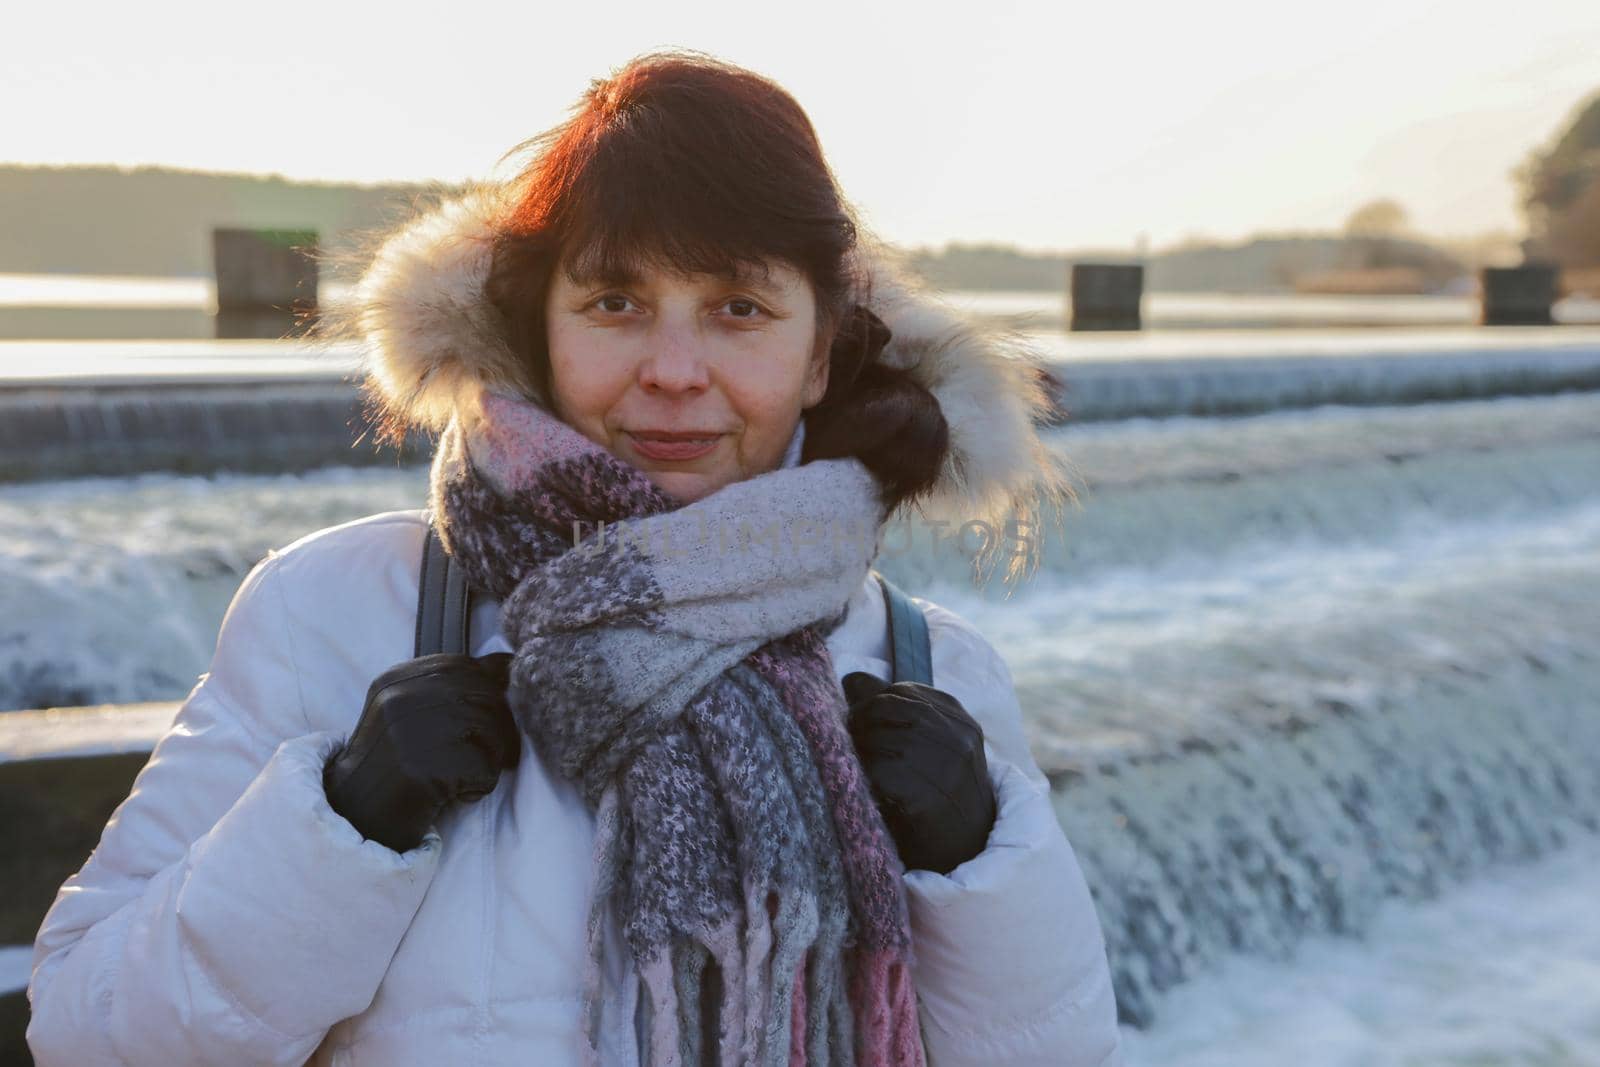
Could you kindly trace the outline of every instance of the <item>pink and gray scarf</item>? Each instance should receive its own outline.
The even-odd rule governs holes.
[[[509,697],[516,720],[545,759],[575,782],[595,816],[595,850],[585,983],[585,1058],[597,1063],[599,1026],[635,1026],[600,992],[605,908],[617,909],[645,1039],[639,1052],[650,1065],[698,1064],[715,1051],[716,1063],[779,1066],[857,1064],[919,1067],[924,1063],[911,975],[912,947],[900,862],[871,795],[845,726],[845,703],[823,637],[867,575],[884,515],[876,485],[860,462],[843,458],[786,467],[737,482],[689,505],[671,497],[632,467],[531,402],[490,394],[472,415],[457,414],[440,440],[432,475],[431,509],[445,544],[477,587],[502,599],[502,630],[515,648]],[[702,1012],[715,1007],[716,1034],[702,1034]]]

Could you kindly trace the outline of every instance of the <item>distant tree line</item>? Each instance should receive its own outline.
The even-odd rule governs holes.
[[[1577,108],[1564,129],[1548,144],[1533,150],[1515,172],[1530,233],[1527,251],[1532,258],[1548,260],[1568,268],[1600,268],[1600,91]]]
[[[157,167],[43,167],[0,165],[0,272],[39,273],[61,272],[181,276],[211,273],[210,233],[216,226],[251,226],[318,230],[323,253],[333,259],[355,258],[374,236],[457,188],[439,184],[364,185],[291,181],[280,176],[205,173]],[[1341,233],[1261,234],[1235,243],[1199,238],[1145,256],[1147,289],[1170,291],[1283,292],[1320,277],[1402,274],[1422,292],[1448,286],[1488,262],[1504,262],[1514,236],[1495,232],[1441,243],[1408,231],[1405,208],[1391,200],[1376,200],[1355,208]],[[1532,152],[1515,173],[1530,234],[1518,251],[1572,268],[1600,267],[1600,100],[1600,93],[1581,107],[1551,143]],[[1089,249],[1036,253],[996,243],[953,243],[938,249],[904,249],[899,252],[908,267],[939,288],[1063,292],[1071,262],[1131,262],[1128,252]]]
[[[204,173],[156,167],[125,169],[106,166],[43,167],[0,165],[0,272],[29,273],[59,272],[180,276],[211,274],[211,230],[219,225],[318,230],[324,250],[336,255],[357,247],[364,235],[413,214],[419,204],[452,191],[449,186],[397,184],[371,186],[291,181],[279,176]]]
[[[1293,289],[1301,279],[1336,271],[1372,268],[1410,268],[1423,291],[1444,286],[1470,270],[1460,257],[1418,238],[1361,233],[1340,235],[1311,234],[1261,235],[1237,242],[1195,240],[1146,256],[1146,288],[1157,291],[1275,292]],[[1057,253],[1031,253],[1000,245],[951,244],[939,250],[919,249],[906,255],[906,262],[934,287],[954,289],[1065,291],[1072,262],[1134,262],[1129,254],[1087,250]]]

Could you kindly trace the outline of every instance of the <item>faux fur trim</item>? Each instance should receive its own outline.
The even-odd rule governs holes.
[[[963,523],[975,520],[1004,535],[1008,522],[1022,523],[1034,547],[1019,557],[1012,542],[994,544],[974,562],[980,572],[998,565],[1009,579],[1033,569],[1042,527],[1072,495],[1066,469],[1040,441],[1037,428],[1050,406],[1039,357],[1018,334],[973,323],[926,290],[887,247],[864,242],[858,248],[858,270],[866,276],[867,304],[893,332],[881,359],[910,373],[937,398],[950,430],[950,454],[934,491],[910,507],[926,521],[944,521],[952,536]],[[440,431],[458,406],[473,404],[486,388],[509,388],[542,402],[498,327],[499,316],[484,295],[496,229],[509,206],[502,186],[485,185],[427,211],[383,238],[342,313],[341,330],[363,342],[367,392],[391,423]]]

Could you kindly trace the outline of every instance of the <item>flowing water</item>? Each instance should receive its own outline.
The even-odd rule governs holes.
[[[1036,755],[1054,783],[1056,807],[1092,886],[1106,933],[1132,1064],[1571,1064],[1600,1062],[1600,925],[1593,922],[1592,889],[1600,873],[1600,392],[1393,405],[1323,406],[1220,418],[1131,418],[1064,425],[1049,440],[1073,469],[1079,498],[1044,541],[1039,571],[1016,591],[972,588],[960,549],[916,544],[881,561],[890,576],[970,618],[1007,655]],[[424,503],[425,472],[413,467],[205,477],[163,474],[5,486],[0,501],[0,708],[179,698],[205,668],[223,610],[246,570],[268,550],[327,524]]]

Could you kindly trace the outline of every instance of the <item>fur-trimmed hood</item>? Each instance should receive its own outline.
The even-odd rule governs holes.
[[[943,520],[952,533],[963,523],[977,519],[1003,534],[1009,521],[1024,523],[1034,550],[1021,559],[979,558],[1014,577],[1031,569],[1041,536],[1040,521],[1051,517],[1071,494],[1064,467],[1039,440],[1037,427],[1052,403],[1040,373],[1039,358],[1015,333],[974,323],[936,299],[880,244],[863,242],[858,249],[859,269],[870,277],[868,306],[894,334],[879,358],[907,370],[937,398],[949,428],[950,453],[933,492],[909,507],[925,520]],[[505,185],[485,185],[432,208],[383,237],[341,315],[341,332],[353,333],[363,346],[367,393],[392,420],[426,430],[442,430],[459,404],[470,404],[484,388],[510,389],[532,396],[526,373],[504,338],[499,315],[484,293],[497,228],[506,215]]]

